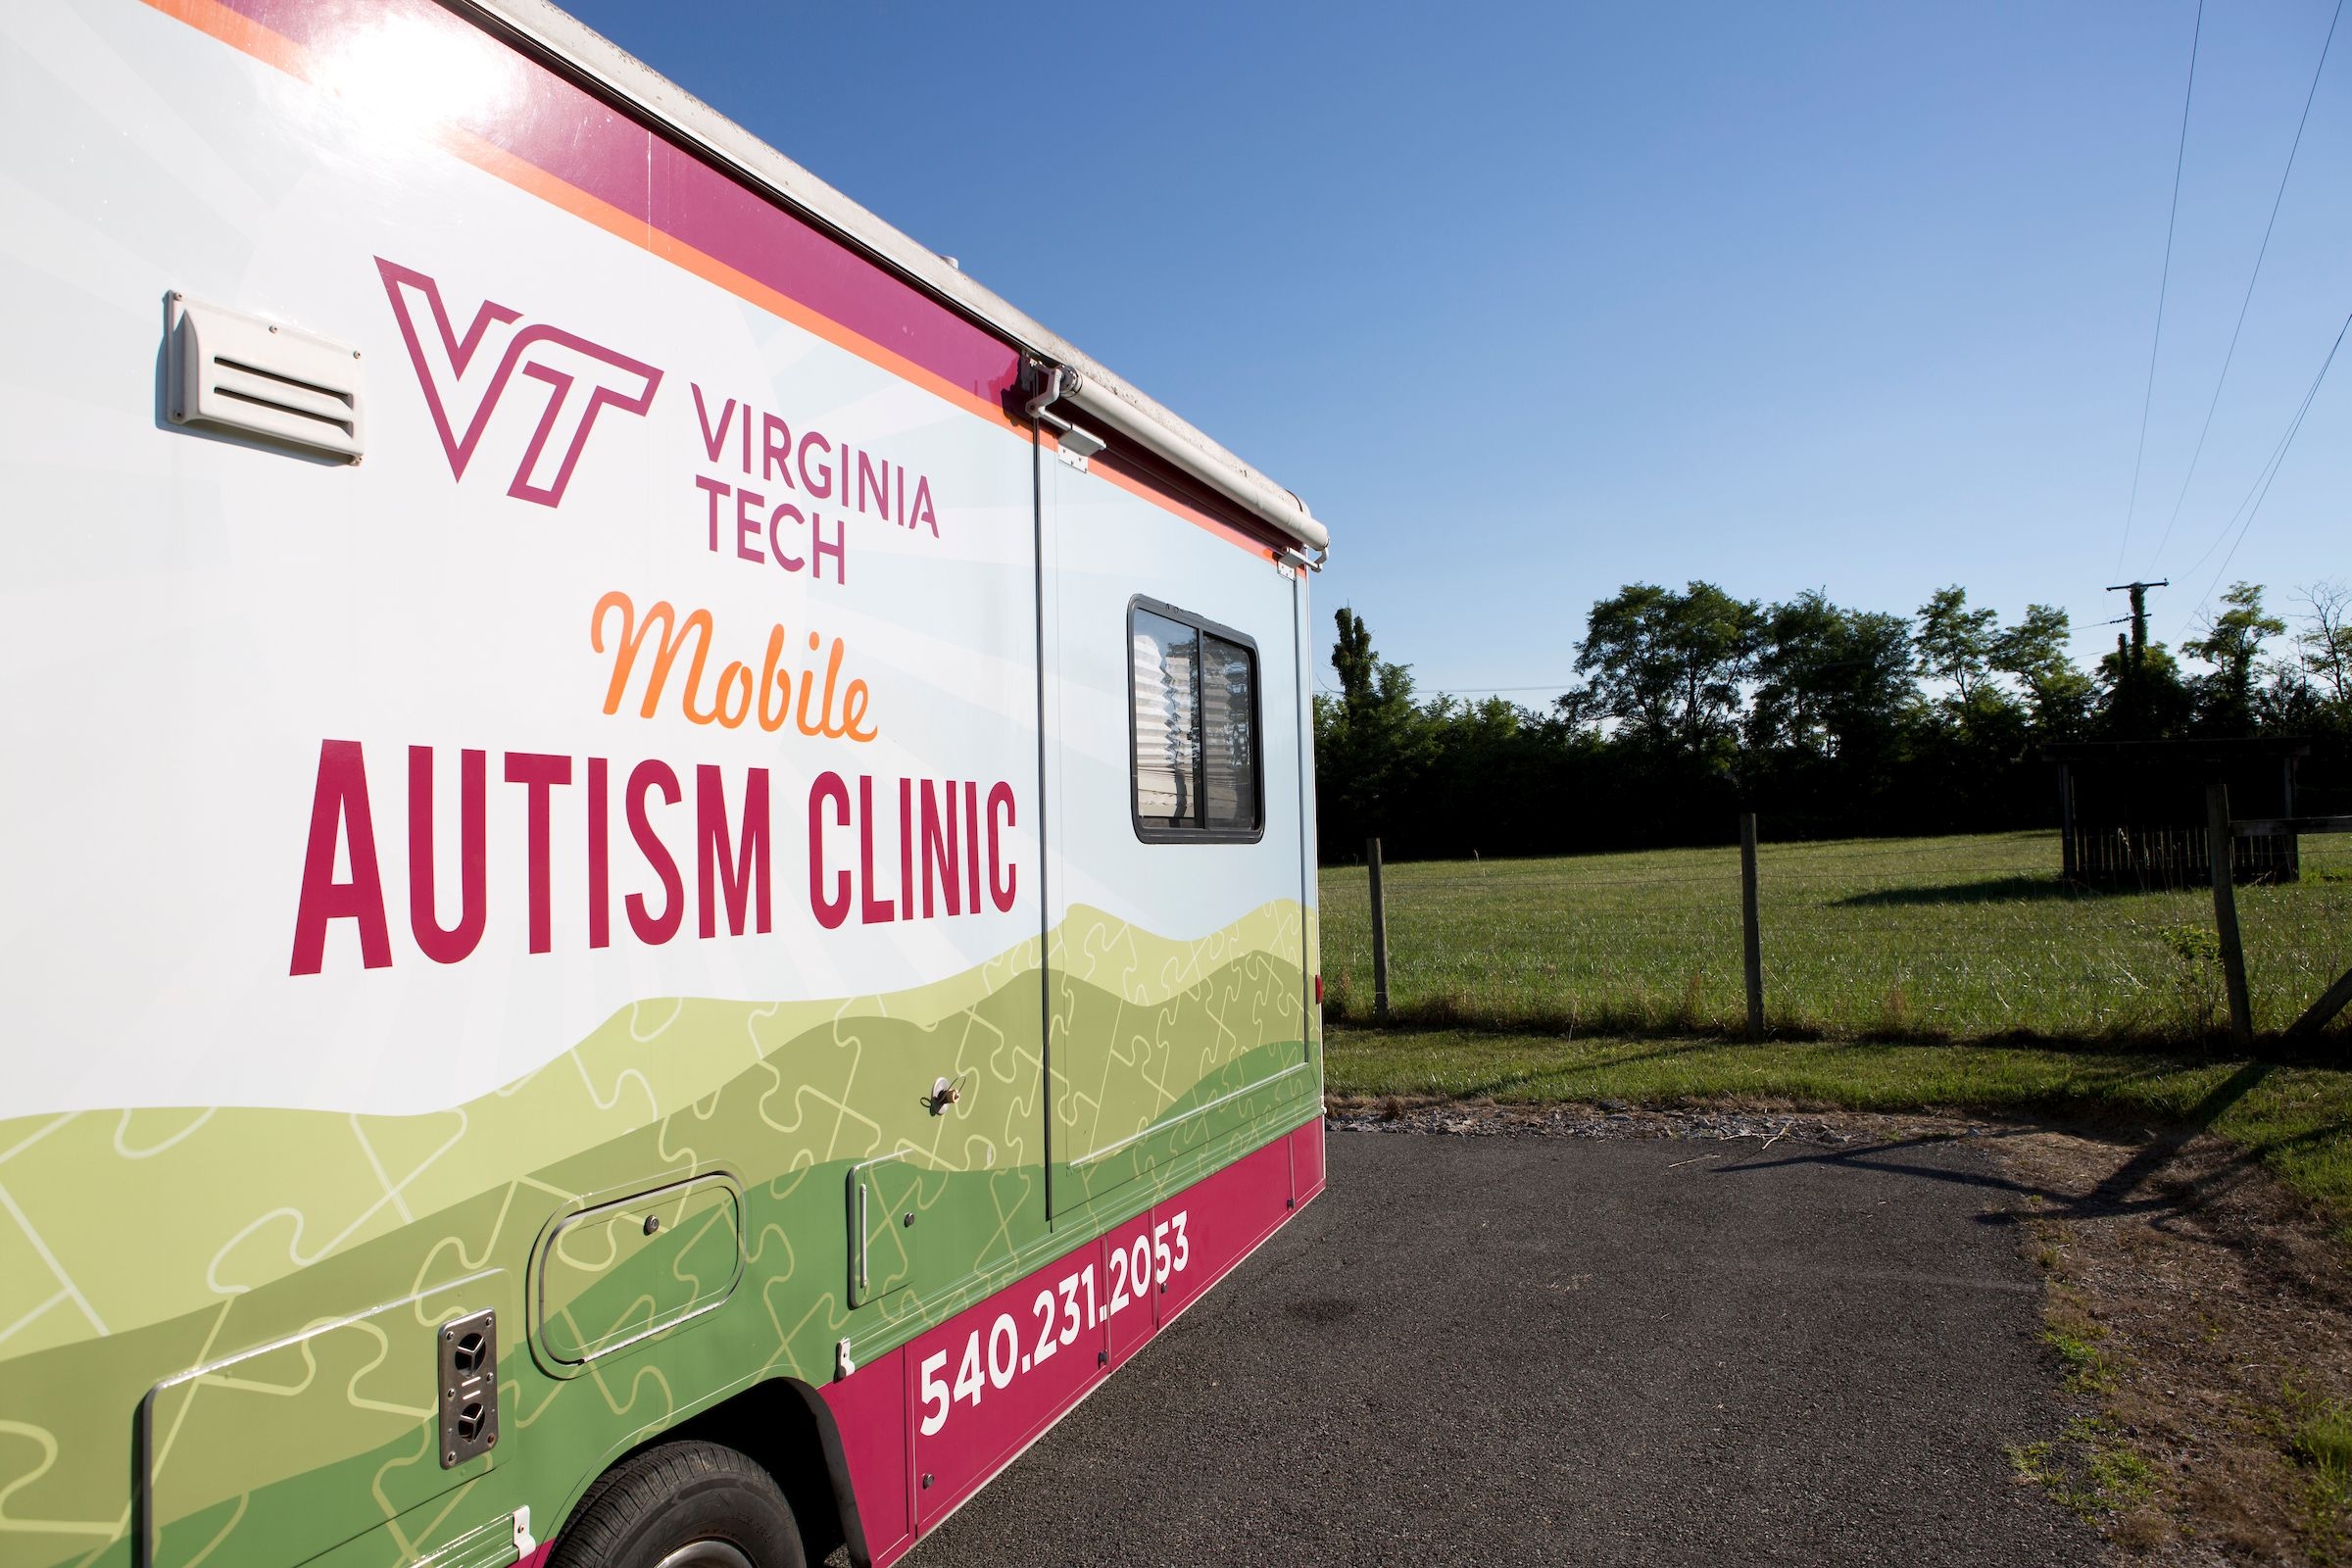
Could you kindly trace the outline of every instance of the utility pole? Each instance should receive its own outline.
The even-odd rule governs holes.
[[[2130,612],[2128,617],[2131,627],[2128,645],[2124,634],[2118,634],[2118,652],[2122,667],[2122,684],[2126,700],[2121,706],[2133,729],[2141,728],[2141,678],[2147,644],[2146,613],[2146,594],[2149,589],[2170,586],[2169,579],[2152,581],[2135,580],[2127,584],[2109,585],[2106,591],[2125,591],[2129,593]]]
[[[2146,644],[2146,591],[2152,588],[2170,587],[2169,579],[2151,581],[2133,581],[2126,584],[2110,585],[2106,591],[2127,591],[2130,596],[2130,613],[2128,617],[2131,627],[2129,650],[2129,664],[2135,672],[2144,659]]]

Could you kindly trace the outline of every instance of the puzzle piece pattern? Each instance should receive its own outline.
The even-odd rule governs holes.
[[[1091,909],[959,976],[890,996],[786,1004],[653,999],[624,1009],[572,1049],[489,1096],[425,1116],[380,1117],[241,1107],[82,1112],[0,1124],[0,1568],[128,1562],[123,1456],[137,1401],[163,1377],[228,1360],[156,1403],[154,1461],[164,1562],[285,1559],[342,1502],[357,1499],[352,1560],[399,1564],[476,1524],[503,1493],[595,1465],[613,1437],[656,1426],[707,1389],[760,1372],[829,1378],[833,1341],[850,1333],[897,1340],[981,1297],[1043,1237],[1048,1107],[1071,1150],[1143,1131],[1263,1044],[1303,1037],[1301,909],[1277,903],[1194,942],[1157,938]],[[643,1279],[583,1252],[557,1309],[576,1342],[593,1346],[642,1333],[670,1300],[710,1294],[716,1270],[739,1265],[743,1277],[710,1323],[553,1376],[523,1345],[523,1266],[550,1218],[617,1187],[641,1190],[723,1169],[743,1182],[740,1248],[703,1245],[662,1253],[664,1276]],[[485,1304],[512,1326],[501,1378],[506,1478],[437,1464],[429,1329]],[[927,1212],[925,1285],[852,1309],[847,1287],[843,1175],[852,1163],[895,1152],[915,1170],[914,1202]],[[1040,951],[1055,956],[1054,1044],[1040,1053]],[[964,1087],[960,1104],[934,1116],[927,1102],[940,1076]],[[238,1440],[263,1429],[290,1436],[284,1454]]]

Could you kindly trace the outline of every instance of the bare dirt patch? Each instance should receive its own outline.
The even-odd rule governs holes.
[[[2019,1217],[2027,1246],[2048,1280],[2044,1321],[2062,1366],[2062,1396],[2076,1412],[2067,1441],[2048,1453],[2018,1456],[2021,1478],[2030,1477],[2102,1516],[2111,1539],[2154,1564],[2352,1561],[2352,1491],[2331,1437],[2352,1405],[2352,1265],[2324,1216],[2263,1172],[2245,1152],[2207,1135],[2010,1128],[1990,1145],[2026,1199]]]
[[[1832,1158],[1919,1142],[1968,1139],[1986,1151],[2002,1177],[1988,1190],[1988,1222],[2011,1225],[2045,1278],[2044,1324],[2067,1422],[2060,1439],[2017,1446],[2009,1455],[2019,1484],[2039,1487],[2100,1527],[2125,1561],[2166,1568],[2243,1563],[2352,1564],[2352,1260],[2329,1218],[2271,1178],[2242,1148],[2180,1129],[2068,1127],[1943,1115],[1860,1113],[1747,1102],[1647,1108],[1614,1102],[1532,1106],[1396,1099],[1332,1102],[1334,1129],[1465,1136],[1628,1137],[1692,1140],[1694,1161],[1809,1145]]]

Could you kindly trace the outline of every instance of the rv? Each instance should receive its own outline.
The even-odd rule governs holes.
[[[0,769],[6,1023],[0,1042],[0,1565],[671,1568],[894,1562],[1282,1225],[1323,1186],[1306,592],[1328,536],[1303,504],[1035,321],[562,14],[527,0],[15,0],[0,16],[9,142],[0,462],[14,546],[0,649],[12,741]]]

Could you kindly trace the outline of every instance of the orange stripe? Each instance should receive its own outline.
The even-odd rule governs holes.
[[[1277,551],[1245,531],[1171,497],[1141,479],[1124,473],[1109,466],[1090,466],[1089,471],[1223,539],[1269,561],[1276,560]]]
[[[314,80],[315,64],[306,48],[215,0],[144,0],[149,6],[307,82]]]
[[[448,151],[480,171],[648,252],[863,360],[1010,432],[1029,433],[996,404],[814,311],[804,304],[503,148],[459,127],[447,127],[436,138]],[[148,6],[312,85],[318,85],[318,64],[310,50],[216,0],[142,0]],[[1247,532],[1172,498],[1142,481],[1105,466],[1091,471],[1214,535],[1272,561],[1277,552]],[[1050,430],[1039,433],[1050,448],[1058,447]]]

